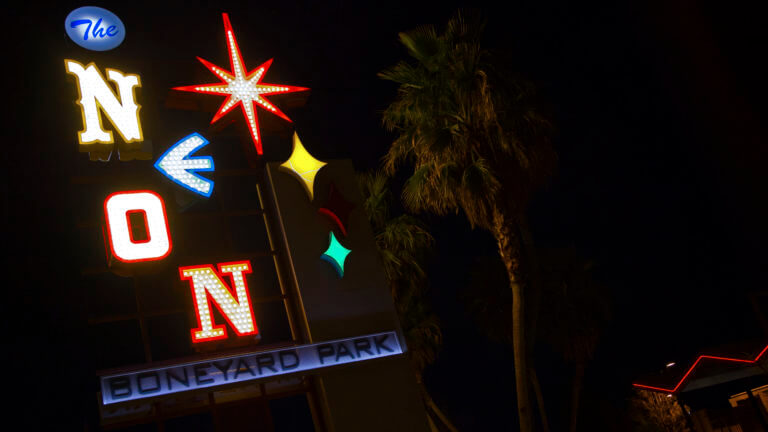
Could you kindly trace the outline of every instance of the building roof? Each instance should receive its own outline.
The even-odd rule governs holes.
[[[632,385],[637,388],[668,393],[675,393],[693,390],[764,373],[760,365],[768,361],[768,345],[763,340],[762,344],[753,341],[740,343],[724,347],[716,347],[708,350],[691,361],[684,364],[671,363],[662,371],[644,376]]]

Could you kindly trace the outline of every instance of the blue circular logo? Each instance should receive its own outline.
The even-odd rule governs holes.
[[[90,50],[99,51],[105,51],[110,50],[120,45],[124,39],[126,31],[123,23],[115,14],[103,8],[91,6],[84,6],[76,9],[69,13],[65,21],[65,29],[69,37],[76,43],[82,47]]]

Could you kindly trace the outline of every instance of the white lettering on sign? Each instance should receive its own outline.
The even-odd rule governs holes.
[[[151,191],[131,191],[114,193],[107,197],[104,204],[107,233],[112,254],[119,260],[125,262],[133,262],[159,260],[168,256],[172,247],[164,203],[159,195]],[[137,229],[131,222],[130,217],[133,213],[143,214],[146,235],[146,239],[138,240]]]
[[[219,264],[220,274],[230,274],[233,282],[235,297],[210,264],[179,268],[181,280],[191,280],[193,300],[198,321],[198,328],[192,330],[192,341],[196,343],[226,338],[226,328],[222,325],[215,325],[208,299],[209,295],[224,317],[239,336],[258,334],[256,325],[250,301],[248,287],[244,275],[251,272],[250,261],[244,261]]]
[[[138,371],[100,377],[102,398],[103,405],[120,402],[153,397],[180,392],[272,377],[379,358],[399,355],[403,352],[395,332],[387,332],[294,347],[249,353]]]
[[[104,130],[101,116],[102,112],[106,115],[126,143],[144,141],[138,113],[140,108],[135,99],[134,88],[141,86],[139,76],[134,74],[128,74],[112,69],[106,69],[108,79],[116,84],[120,98],[119,100],[95,65],[91,63],[85,67],[77,61],[66,59],[65,64],[67,72],[75,76],[80,97],[77,103],[81,106],[83,119],[84,130],[77,133],[80,144],[106,143],[114,143],[112,132]]]

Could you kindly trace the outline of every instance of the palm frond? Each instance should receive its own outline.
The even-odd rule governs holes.
[[[389,217],[389,203],[391,199],[391,192],[388,187],[387,182],[387,177],[380,172],[376,171],[371,173],[358,174],[358,183],[365,198],[363,205],[369,220],[374,229],[383,225]]]
[[[398,34],[399,40],[407,49],[409,54],[421,63],[428,67],[437,65],[433,57],[439,56],[443,48],[439,40],[434,26],[423,26],[409,32],[402,32]]]
[[[442,334],[436,316],[429,311],[425,297],[428,285],[425,271],[423,264],[434,243],[434,239],[420,220],[410,215],[404,214],[393,218],[389,216],[389,201],[392,197],[386,177],[380,171],[357,175],[364,198],[364,207],[374,230],[375,241],[382,264],[409,348],[409,355],[417,373],[421,374],[426,366],[434,361],[442,341]]]
[[[508,204],[506,208],[523,208],[531,193],[551,175],[555,158],[549,140],[551,125],[533,104],[533,85],[512,74],[502,74],[494,65],[490,54],[481,48],[479,40],[484,23],[478,19],[466,19],[460,11],[440,34],[431,26],[400,34],[400,39],[415,62],[401,62],[378,75],[399,84],[396,98],[383,113],[383,122],[388,129],[398,134],[383,161],[384,171],[391,175],[406,162],[415,169],[403,192],[403,201],[407,208],[416,211],[428,210],[440,214],[463,209],[474,226],[490,226],[490,210],[495,202],[513,200],[517,204]]]
[[[430,166],[420,166],[414,173],[405,183],[402,193],[403,203],[408,210],[419,212],[422,208],[430,206],[426,202],[429,200],[428,196],[430,170]]]

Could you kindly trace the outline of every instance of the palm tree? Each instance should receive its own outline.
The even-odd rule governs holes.
[[[513,300],[512,332],[517,401],[521,432],[530,432],[532,427],[527,380],[528,371],[524,313],[526,279],[523,275],[530,243],[525,215],[525,209],[530,196],[549,175],[554,165],[554,153],[549,143],[549,123],[538,114],[532,103],[532,86],[493,67],[489,55],[478,43],[482,25],[470,25],[458,14],[448,22],[445,32],[438,35],[434,27],[424,27],[398,36],[415,63],[402,62],[378,75],[399,85],[397,97],[383,113],[384,126],[398,134],[384,158],[385,171],[391,175],[402,165],[412,166],[413,172],[403,189],[403,202],[409,210],[443,214],[462,211],[472,226],[489,230],[496,240],[500,257],[504,263]]]
[[[690,432],[691,430],[688,425],[682,408],[673,395],[641,390],[636,390],[630,401],[631,414],[638,430],[673,432]]]
[[[442,342],[442,333],[436,315],[430,311],[426,297],[428,284],[423,265],[427,254],[433,245],[434,239],[419,220],[409,215],[391,216],[390,206],[393,198],[386,177],[379,172],[359,175],[359,180],[364,198],[363,205],[374,233],[376,244],[406,340],[410,360],[414,369],[423,399],[428,409],[428,420],[433,431],[447,429],[452,432],[458,431],[434,401],[423,383],[423,370],[435,361]]]
[[[579,256],[575,248],[537,249],[537,259],[540,275],[539,287],[543,303],[547,305],[538,315],[536,334],[537,339],[547,344],[572,371],[572,384],[570,388],[570,432],[576,431],[583,378],[587,364],[593,357],[602,329],[610,318],[611,309],[605,289],[593,278],[594,263]],[[504,274],[503,266],[496,257],[482,257],[477,259],[472,272],[472,284],[462,295],[469,312],[485,335],[495,341],[512,344],[513,338],[508,326],[499,326],[511,317],[512,303],[508,290],[502,290]],[[530,379],[538,405],[542,430],[549,431],[549,426],[544,401],[535,368],[529,367]],[[567,386],[560,386],[564,391]]]
[[[461,293],[462,300],[477,326],[487,338],[496,342],[512,345],[514,340],[512,332],[512,326],[508,324],[512,315],[513,304],[511,293],[508,287],[508,279],[504,265],[498,256],[482,256],[476,258],[471,274],[471,282]],[[536,398],[540,419],[542,432],[546,432],[550,430],[542,392],[535,366],[531,365],[528,367],[530,383],[533,387],[532,392]],[[529,338],[534,337],[535,329],[531,328]]]
[[[574,248],[540,250],[540,266],[542,278],[542,295],[547,305],[539,316],[540,322],[538,331],[542,339],[550,345],[572,369],[570,420],[570,432],[576,432],[580,400],[587,363],[593,358],[601,332],[611,315],[611,309],[604,286],[598,283],[593,276],[594,263],[579,256]]]

